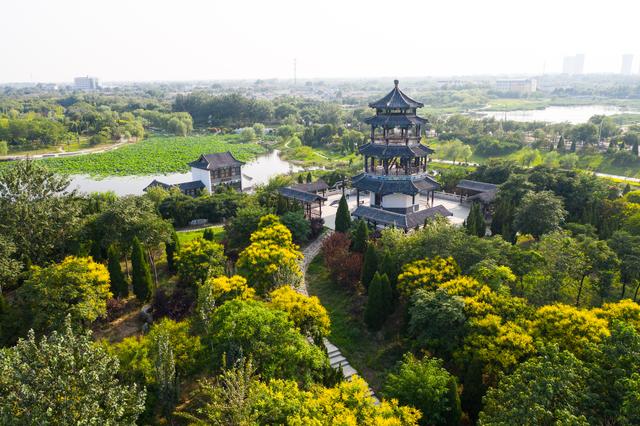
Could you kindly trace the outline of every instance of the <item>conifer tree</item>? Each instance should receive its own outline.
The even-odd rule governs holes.
[[[385,251],[381,258],[379,255],[378,270],[379,274],[386,274],[389,279],[390,284],[392,292],[393,298],[395,301],[399,295],[397,291],[398,274],[400,273],[398,265],[394,259],[389,252],[390,251]]]
[[[110,290],[114,297],[120,298],[124,298],[128,297],[129,291],[125,277],[120,265],[120,257],[115,245],[111,245],[108,249],[108,262],[107,267],[110,277]]]
[[[203,232],[203,239],[210,241],[214,241],[215,237],[215,235],[212,228],[206,228]]]
[[[366,251],[368,244],[369,231],[366,222],[363,220],[359,220],[356,229],[354,233],[353,246],[353,250],[360,253],[364,253]]]
[[[300,184],[304,183],[304,178],[302,174],[299,174],[297,178],[297,182]]]
[[[170,241],[166,241],[165,245],[167,260],[167,265],[168,269],[172,274],[176,272],[175,265],[175,257],[180,251],[180,242],[177,234],[175,230],[172,233]]]
[[[369,286],[369,291],[364,313],[364,318],[365,322],[370,329],[374,331],[380,330],[389,313],[389,309],[388,305],[391,304],[391,288],[386,274],[381,275],[376,272]]]
[[[132,245],[131,264],[132,262],[132,285],[135,296],[141,301],[146,301],[151,297],[152,283],[151,272],[142,246],[137,237],[134,237]]]
[[[375,247],[371,244],[369,244],[365,252],[364,256],[362,269],[361,276],[361,281],[363,286],[368,289],[373,278],[377,271],[378,267],[378,258],[377,253]]]
[[[336,215],[335,224],[335,231],[344,233],[349,231],[351,224],[351,215],[349,211],[348,204],[344,195],[340,199]]]
[[[631,187],[629,183],[627,183],[624,188],[622,192],[623,195],[625,195],[631,191]]]
[[[563,153],[565,152],[565,144],[564,137],[561,135],[558,142],[557,148],[558,152]]]
[[[570,147],[570,152],[575,153],[577,148],[577,145],[575,140],[573,140]]]
[[[307,183],[311,183],[313,179],[312,180],[312,176],[311,172],[308,172],[307,176],[306,177],[306,181]]]
[[[483,237],[486,232],[486,224],[479,203],[474,202],[471,207],[469,214],[465,223],[465,227],[470,235],[474,235],[479,237]]]
[[[635,141],[632,146],[632,153],[637,157],[639,154],[639,148],[638,141]]]

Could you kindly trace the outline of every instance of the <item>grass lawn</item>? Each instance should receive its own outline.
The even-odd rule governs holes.
[[[43,159],[47,166],[57,172],[65,174],[86,174],[96,177],[162,174],[180,172],[186,172],[190,169],[187,163],[195,160],[201,154],[231,151],[235,157],[242,161],[249,161],[267,150],[256,143],[240,143],[238,135],[195,135],[184,137],[153,136],[138,143],[125,146],[117,150],[98,154],[91,154],[75,157]]]
[[[387,371],[393,367],[405,351],[404,343],[400,336],[398,323],[401,316],[400,308],[389,318],[383,330],[377,333],[372,333],[368,331],[362,319],[362,311],[366,297],[357,295],[333,282],[330,277],[326,268],[323,263],[322,255],[318,255],[310,264],[306,275],[309,294],[317,296],[328,312],[331,320],[331,334],[328,339],[338,347],[351,364],[367,381],[374,390],[379,390],[384,381]]]
[[[214,241],[220,243],[224,239],[225,233],[223,225],[216,225],[207,228],[203,228],[195,230],[189,231],[177,231],[178,238],[181,244],[183,244],[197,238],[201,238],[203,235],[205,229],[212,229],[214,233]]]

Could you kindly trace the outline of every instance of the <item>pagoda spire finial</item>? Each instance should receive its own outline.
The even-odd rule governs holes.
[[[395,79],[394,82],[395,87],[397,88],[399,83],[399,80],[397,79]]]

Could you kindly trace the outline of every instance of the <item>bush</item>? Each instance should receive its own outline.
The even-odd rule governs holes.
[[[303,211],[293,211],[283,214],[280,218],[281,222],[289,229],[292,235],[293,241],[299,244],[307,242],[311,233],[311,226],[308,220],[304,216]]]
[[[335,232],[323,241],[322,250],[324,258],[324,262],[328,269],[333,280],[339,284],[352,289],[356,289],[361,276],[362,260],[362,255],[359,253],[353,253],[348,250],[351,245],[351,242],[347,234]]]

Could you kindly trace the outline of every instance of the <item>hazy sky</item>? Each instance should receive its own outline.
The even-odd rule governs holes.
[[[506,74],[560,72],[563,55],[586,53],[585,72],[619,72],[622,53],[635,53],[634,74],[640,65],[640,3],[636,0],[579,1],[567,0],[505,1],[491,0],[449,1],[375,0],[251,0],[0,0],[0,82],[33,81],[71,81],[74,76],[94,75],[105,81],[264,78],[292,78],[294,56],[298,60],[298,78],[428,76],[499,73]]]

